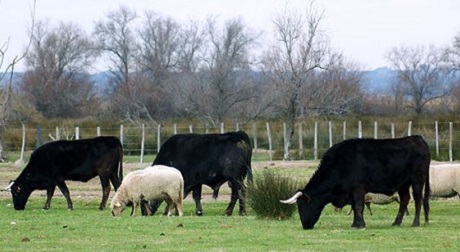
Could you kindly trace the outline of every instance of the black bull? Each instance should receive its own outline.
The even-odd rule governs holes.
[[[67,209],[74,209],[65,180],[69,180],[86,182],[95,177],[99,176],[101,183],[103,195],[99,208],[101,210],[105,207],[111,190],[110,181],[114,187],[116,191],[120,185],[123,177],[122,161],[123,157],[122,145],[117,137],[99,137],[91,139],[68,141],[63,140],[48,143],[41,146],[32,153],[30,160],[24,169],[16,179],[10,185],[7,189],[11,191],[15,210],[23,210],[31,193],[35,190],[47,190],[47,198],[44,209],[49,209],[51,200],[57,185],[67,200]]]
[[[235,205],[239,199],[239,215],[246,215],[245,204],[245,197],[246,189],[244,185],[244,180],[248,175],[248,180],[252,182],[252,172],[251,165],[252,149],[248,135],[242,131],[220,134],[180,134],[172,136],[163,143],[153,165],[159,165],[159,164],[171,166],[179,170],[184,178],[184,198],[192,191],[192,195],[196,205],[196,215],[203,215],[203,210],[201,204],[202,185],[207,185],[213,189],[213,197],[216,198],[221,185],[228,181],[228,184],[231,189],[231,199],[227,208],[223,214],[231,216]],[[151,206],[153,214],[161,202],[152,202]]]
[[[399,209],[393,225],[398,227],[402,222],[403,217],[410,199],[410,187],[412,187],[413,196],[415,204],[415,214],[412,226],[420,226],[420,215],[422,200],[425,216],[425,223],[429,222],[429,168],[431,159],[429,147],[421,136],[411,136],[403,138],[377,140],[373,139],[354,139],[344,141],[333,146],[325,153],[317,170],[303,190],[299,190],[292,198],[280,202],[290,204],[297,202],[298,209],[303,229],[312,229],[318,220],[325,205],[331,203],[336,207],[341,208],[351,203],[354,214],[352,227],[359,228],[364,228],[365,224],[363,216],[365,193],[370,192],[391,195],[398,191],[400,199]],[[426,188],[423,196],[423,187]]]

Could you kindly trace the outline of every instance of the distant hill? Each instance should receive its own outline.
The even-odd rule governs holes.
[[[366,92],[374,94],[384,94],[389,92],[391,87],[392,82],[395,75],[394,71],[387,67],[383,67],[370,71],[365,71],[363,75],[363,76],[365,80],[365,86],[364,88]]]

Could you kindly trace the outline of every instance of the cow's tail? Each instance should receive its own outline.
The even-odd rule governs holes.
[[[119,157],[118,174],[119,180],[120,186],[123,180],[123,148],[120,144],[119,151]]]
[[[429,179],[430,175],[430,173],[428,169],[428,174],[426,178],[425,187],[424,193],[423,204],[425,219],[425,224],[428,224],[429,222],[429,213],[430,209],[429,204],[430,192],[431,192]]]
[[[253,182],[253,176],[251,164],[247,164],[247,180],[248,184],[252,184]]]

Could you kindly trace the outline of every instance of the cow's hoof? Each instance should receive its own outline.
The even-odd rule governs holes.
[[[198,216],[202,216],[203,214],[203,212],[201,211],[197,211],[196,214]]]

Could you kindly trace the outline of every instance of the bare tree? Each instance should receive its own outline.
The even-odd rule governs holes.
[[[73,23],[60,23],[55,29],[49,29],[47,24],[43,22],[38,22],[32,35],[32,47],[26,58],[27,62],[28,70],[25,74],[22,84],[23,89],[31,99],[38,110],[46,117],[75,117],[84,116],[94,110],[90,106],[96,102],[96,98],[93,88],[93,84],[87,72],[88,69],[94,59],[94,55],[91,42],[83,30]]]
[[[128,85],[130,82],[130,75],[134,70],[134,59],[136,47],[136,41],[134,32],[132,27],[137,17],[136,12],[124,6],[120,6],[118,10],[106,14],[106,20],[96,22],[93,34],[97,37],[95,47],[106,55],[109,61],[108,66],[113,77],[113,88],[118,88],[119,86]]]
[[[31,44],[31,40],[29,40],[26,47],[24,52],[20,55],[16,55],[11,62],[6,62],[5,59],[7,55],[10,41],[1,42],[0,49],[0,114],[0,162],[4,162],[4,151],[3,138],[5,130],[10,120],[11,111],[12,87],[13,83],[13,79],[15,72],[15,66],[26,57],[28,51]],[[34,31],[35,11],[35,6],[36,2],[34,1],[30,12],[31,14],[31,26],[30,31]]]
[[[400,86],[396,89],[401,91],[405,98],[405,102],[407,106],[413,109],[417,115],[422,114],[425,105],[431,101],[444,97],[448,92],[448,82],[451,77],[451,69],[446,65],[443,51],[433,46],[424,46],[408,47],[402,46],[400,47],[395,47],[386,55],[387,59],[396,71],[396,83]]]
[[[342,55],[338,54],[334,54],[334,57],[330,57],[329,61],[330,63],[325,65],[326,70],[316,71],[309,87],[309,91],[303,104],[307,104],[307,109],[313,111],[316,115],[337,116],[346,116],[358,111],[362,103],[363,95],[362,85],[363,83],[363,73],[358,66],[350,62],[345,62]]]
[[[264,61],[264,66],[265,70],[270,76],[276,92],[277,106],[277,111],[283,115],[287,120],[288,136],[285,140],[284,159],[289,161],[290,157],[289,150],[291,143],[291,139],[294,134],[296,118],[301,107],[301,99],[307,90],[311,77],[315,70],[320,68],[329,50],[328,42],[321,30],[320,25],[323,17],[323,13],[316,10],[312,3],[306,10],[304,15],[295,10],[286,10],[281,14],[275,17],[273,22],[275,31],[276,40],[273,45],[266,54]]]
[[[215,18],[211,17],[207,19],[206,28],[206,37],[205,50],[199,69],[193,83],[186,88],[186,92],[182,92],[182,96],[184,101],[185,110],[192,114],[205,119],[212,124],[215,125],[221,122],[225,119],[229,119],[237,114],[235,110],[237,107],[249,101],[255,97],[254,88],[250,80],[252,62],[249,53],[250,48],[255,45],[259,35],[249,29],[241,19],[234,19],[226,21],[221,29],[218,28],[218,23]]]

